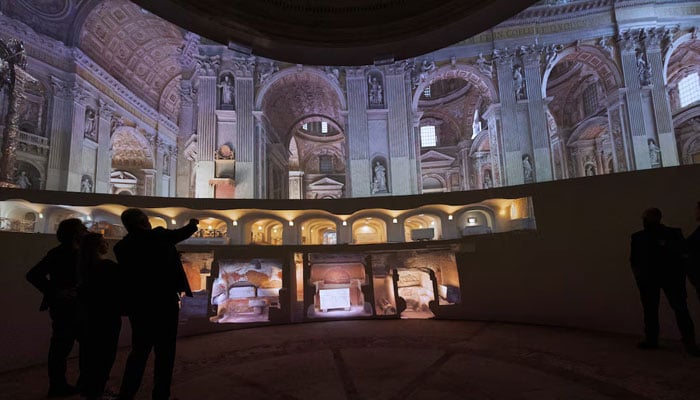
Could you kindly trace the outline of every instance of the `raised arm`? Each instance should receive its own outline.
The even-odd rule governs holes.
[[[187,239],[194,234],[197,230],[199,221],[196,219],[190,219],[189,223],[183,227],[178,229],[170,230],[164,230],[167,240],[173,244],[175,244]]]

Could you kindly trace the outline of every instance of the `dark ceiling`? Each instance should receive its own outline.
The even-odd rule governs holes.
[[[378,59],[393,58],[397,60],[417,56],[450,45],[486,30],[537,2],[533,0],[143,0],[132,0],[146,10],[202,36],[225,44],[231,42],[258,55],[284,61],[315,65],[358,65],[371,64]]]

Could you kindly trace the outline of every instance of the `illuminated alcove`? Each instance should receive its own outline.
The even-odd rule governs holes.
[[[407,242],[419,240],[439,240],[442,236],[442,224],[439,216],[432,214],[426,214],[423,213],[411,216],[405,219],[404,224],[404,231],[405,241]]]
[[[228,227],[226,221],[213,217],[203,217],[205,218],[200,218],[197,227],[198,229],[193,236],[195,238],[204,238],[208,239],[221,238],[227,238]]]
[[[329,219],[323,218],[313,218],[303,222],[300,227],[301,244],[318,245],[333,245],[337,244],[337,223]]]
[[[283,223],[275,219],[261,218],[246,224],[244,231],[247,232],[247,236],[244,240],[249,244],[270,245],[282,245],[284,228]]]
[[[384,243],[387,241],[386,222],[376,217],[364,217],[353,222],[352,227],[352,238],[354,244],[361,244]]]

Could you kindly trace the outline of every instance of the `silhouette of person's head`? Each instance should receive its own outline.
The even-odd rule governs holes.
[[[649,208],[643,212],[642,216],[643,224],[644,228],[653,228],[661,225],[662,213],[658,208]]]
[[[696,219],[696,221],[700,222],[700,201],[698,201],[696,205],[695,215]]]
[[[57,240],[63,245],[73,246],[74,248],[78,248],[82,237],[87,231],[87,229],[81,220],[76,218],[70,218],[60,222],[56,234]]]
[[[139,209],[135,208],[131,208],[124,211],[121,215],[121,219],[124,226],[129,233],[140,231],[149,230],[152,228],[147,215]]]

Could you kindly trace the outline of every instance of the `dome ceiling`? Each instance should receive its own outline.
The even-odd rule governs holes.
[[[255,54],[279,60],[308,64],[327,65],[356,65],[371,64],[377,59],[388,58],[403,59],[423,54],[450,45],[488,29],[536,2],[537,1],[486,0],[255,0],[132,0],[142,7],[180,26],[210,39],[223,43],[231,42]]]

